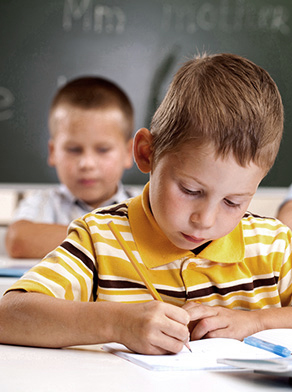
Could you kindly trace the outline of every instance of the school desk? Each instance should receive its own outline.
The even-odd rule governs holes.
[[[54,391],[71,392],[101,391],[106,392],[178,392],[182,391],[227,392],[276,392],[291,391],[292,387],[288,378],[281,378],[243,371],[214,372],[206,371],[159,372],[147,370],[107,352],[103,352],[100,345],[90,347],[84,346],[79,348],[57,349],[46,349],[4,345],[0,345],[0,392],[50,392]]]
[[[13,259],[6,255],[0,255],[0,298],[4,293],[13,283],[17,281],[24,272],[29,269],[38,262],[38,259]]]

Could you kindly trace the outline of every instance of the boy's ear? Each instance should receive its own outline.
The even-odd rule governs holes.
[[[141,172],[146,173],[150,173],[152,166],[152,136],[149,130],[145,128],[140,128],[137,132],[134,138],[134,158],[137,165]]]
[[[55,155],[54,153],[55,149],[54,142],[51,138],[48,143],[48,160],[47,158],[48,164],[49,166],[54,167],[55,165]]]

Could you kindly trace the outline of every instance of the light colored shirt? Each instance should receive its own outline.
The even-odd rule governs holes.
[[[287,193],[283,201],[279,207],[280,210],[281,206],[282,208],[284,204],[291,200],[292,200],[292,184],[291,184],[288,189]]]
[[[23,276],[12,288],[42,293],[58,298],[79,301],[111,301],[129,303],[138,303],[152,300],[151,295],[110,230],[106,223],[112,220],[148,275],[151,281],[165,302],[181,306],[187,301],[197,301],[212,306],[218,305],[233,309],[255,310],[291,305],[292,283],[291,230],[276,219],[260,217],[246,214],[235,229],[227,235],[210,243],[198,253],[177,248],[171,243],[158,226],[151,212],[149,204],[149,186],[146,184],[143,194],[118,205],[96,210],[71,223],[68,236],[63,243]]]
[[[72,194],[65,185],[61,184],[61,185],[47,189],[35,190],[20,202],[12,218],[12,222],[20,220],[27,220],[40,223],[68,225],[71,221],[80,217],[92,211],[93,208],[81,200],[79,200],[74,196]],[[127,187],[120,183],[117,193],[113,197],[102,204],[101,207],[108,205],[119,203],[131,197],[135,196],[142,192],[138,188],[132,187]]]

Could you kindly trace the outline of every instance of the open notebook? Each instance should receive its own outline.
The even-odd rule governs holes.
[[[124,346],[119,344],[113,343],[104,345],[103,349],[112,353],[118,356],[150,370],[162,371],[177,370],[226,370],[235,369],[234,365],[243,368],[249,368],[240,362],[239,365],[233,362],[237,360],[251,360],[262,364],[263,361],[273,366],[271,360],[283,361],[290,365],[284,365],[287,371],[287,366],[291,366],[292,372],[292,359],[282,358],[275,354],[249,345],[234,339],[220,338],[214,339],[205,339],[190,342],[192,353],[188,351],[188,349],[184,347],[180,353],[171,355],[144,355],[133,353]],[[253,335],[276,344],[281,344],[288,348],[292,351],[292,329],[282,329],[280,330],[270,330],[261,332]]]
[[[277,356],[274,358],[259,359],[255,358],[244,359],[236,357],[222,358],[218,359],[218,363],[224,364],[238,368],[244,369],[248,369],[253,370],[259,372],[273,373],[278,375],[292,377],[292,356],[285,358]],[[292,352],[292,329],[273,329],[259,332],[253,335],[254,336],[277,345],[280,345],[286,347]]]

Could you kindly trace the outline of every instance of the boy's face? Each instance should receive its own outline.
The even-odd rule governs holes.
[[[171,242],[179,248],[184,249],[193,249],[209,241],[220,238],[228,234],[236,227],[246,211],[253,195],[265,174],[263,170],[252,163],[246,168],[239,166],[232,155],[223,160],[219,158],[215,159],[214,153],[211,147],[196,149],[194,145],[189,144],[182,147],[179,153],[171,153],[163,155],[151,170],[150,183],[150,203],[153,214],[159,226]],[[143,149],[146,154],[151,150]],[[148,163],[151,165],[151,156]],[[145,172],[145,159],[143,168]]]
[[[55,110],[52,120],[54,137],[49,142],[49,156],[48,161],[50,165],[55,167],[60,181],[67,186],[73,195],[95,208],[113,196],[124,171],[132,166],[132,140],[126,142],[123,129],[125,125],[125,120],[122,114],[118,109],[112,108],[97,110],[92,109],[88,110],[67,106],[63,106]]]

